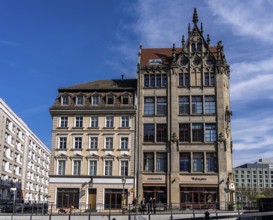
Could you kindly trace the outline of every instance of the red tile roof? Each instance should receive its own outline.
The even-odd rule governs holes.
[[[143,48],[141,51],[141,66],[145,66],[149,65],[149,60],[152,59],[161,59],[164,65],[165,64],[170,63],[172,56],[172,48]],[[213,46],[209,48],[211,49],[210,50],[215,57],[216,57],[217,51],[217,46]],[[178,53],[180,52],[182,48],[176,48],[176,53]]]

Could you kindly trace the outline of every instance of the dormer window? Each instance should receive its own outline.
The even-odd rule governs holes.
[[[114,103],[114,96],[112,95],[108,95],[110,96],[106,96],[106,104],[111,105],[115,104]]]
[[[98,95],[94,95],[91,97],[91,101],[92,105],[98,105],[99,103],[99,96]]]
[[[76,95],[76,105],[83,105],[84,103],[84,97],[82,95],[78,95],[77,97]]]
[[[62,96],[61,97],[61,105],[68,105],[69,103],[69,97],[66,95]]]
[[[125,105],[129,104],[129,96],[122,96],[121,99],[121,103]]]

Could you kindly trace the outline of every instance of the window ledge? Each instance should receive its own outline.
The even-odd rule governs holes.
[[[72,129],[84,130],[83,129],[83,127],[72,127]]]
[[[115,129],[115,127],[103,127],[103,129]]]
[[[118,127],[118,129],[130,129],[132,127]]]
[[[56,127],[56,129],[63,129],[68,130],[68,127]]]
[[[117,151],[129,151],[131,149],[129,148],[125,149],[117,149]]]
[[[99,129],[99,127],[88,127],[88,129]]]
[[[83,149],[81,148],[72,148],[71,151],[83,151]]]
[[[113,148],[109,149],[104,148],[100,150],[105,151],[114,151],[114,149]]]
[[[88,151],[98,151],[98,148],[95,149],[89,148],[85,150]]]
[[[56,148],[55,151],[67,151],[67,148]]]

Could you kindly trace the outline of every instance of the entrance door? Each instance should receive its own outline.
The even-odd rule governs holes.
[[[88,202],[88,208],[91,210],[96,210],[96,189],[89,189],[89,195],[88,199],[89,197]]]

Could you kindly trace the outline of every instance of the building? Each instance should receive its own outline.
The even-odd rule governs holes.
[[[253,163],[247,163],[242,165],[235,168],[233,168],[233,172],[235,181],[236,193],[236,197],[238,201],[242,201],[251,200],[251,198],[247,198],[252,194],[253,194],[255,198],[259,193],[263,194],[261,193],[269,194],[264,192],[268,190],[273,190],[273,161],[271,160],[261,159],[257,162]]]
[[[0,144],[0,149],[2,153],[0,153],[0,161],[2,165],[0,168],[1,177],[0,192],[0,204],[14,199],[18,202],[43,203],[47,202],[49,178],[48,173],[49,173],[50,151],[22,120],[15,113],[1,98],[0,100],[0,115],[1,119],[0,128],[1,133]]]
[[[52,131],[52,152],[51,157],[49,201],[55,208],[69,207],[72,205],[76,208],[96,210],[105,209],[121,209],[123,205],[131,204],[133,198],[135,169],[134,163],[135,159],[136,95],[136,80],[124,79],[118,80],[99,80],[64,88],[58,89],[58,96],[50,110],[53,122]]]
[[[221,41],[215,46],[210,46],[210,38],[203,39],[203,26],[198,27],[198,16],[195,8],[193,16],[193,28],[188,27],[188,39],[185,40],[183,35],[181,48],[176,48],[174,44],[172,48],[144,48],[140,45],[138,64],[137,92],[138,102],[136,145],[137,151],[137,199],[144,197],[147,201],[151,197],[155,197],[158,203],[166,203],[183,208],[207,208],[212,206],[227,210],[227,203],[234,203],[234,188],[232,170],[232,142],[230,120],[231,113],[230,109],[229,80],[230,76],[229,67],[226,60]]]

